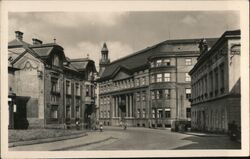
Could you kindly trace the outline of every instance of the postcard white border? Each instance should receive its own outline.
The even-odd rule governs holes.
[[[77,158],[81,157],[86,158],[101,158],[105,157],[109,158],[116,157],[180,157],[203,156],[249,156],[249,21],[248,16],[249,14],[248,1],[223,1],[146,1],[2,1],[1,6],[1,84],[1,152],[3,158]],[[150,151],[146,150],[138,151],[69,151],[62,152],[38,151],[8,151],[8,126],[6,120],[8,117],[8,106],[7,102],[8,90],[7,54],[8,34],[8,12],[41,12],[48,11],[55,12],[59,11],[72,12],[97,11],[105,11],[109,12],[118,11],[198,11],[214,11],[231,10],[240,11],[241,25],[242,52],[241,57],[241,68],[242,72],[241,76],[242,100],[241,110],[242,118],[242,150],[158,150]]]

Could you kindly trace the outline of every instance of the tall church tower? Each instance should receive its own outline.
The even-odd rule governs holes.
[[[109,53],[106,43],[104,43],[101,51],[101,56],[102,54],[99,64],[99,69],[100,67],[99,72],[99,76],[101,76],[104,71],[106,66],[110,63],[110,61],[108,57],[108,51]]]

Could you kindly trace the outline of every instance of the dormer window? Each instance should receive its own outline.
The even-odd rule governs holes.
[[[52,63],[54,66],[58,66],[59,67],[60,66],[59,57],[58,55],[55,55],[54,54]]]

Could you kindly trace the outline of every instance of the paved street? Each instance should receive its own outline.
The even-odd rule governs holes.
[[[103,132],[89,132],[87,136],[79,138],[47,143],[33,145],[21,146],[10,148],[10,150],[43,151],[54,150],[78,150],[76,151],[85,150],[162,150],[185,149],[240,149],[240,143],[230,141],[228,137],[223,135],[202,136],[198,136],[193,134],[187,134],[172,132],[169,129],[165,130],[156,129],[140,128],[129,128],[126,130],[124,130],[120,127],[105,127]]]

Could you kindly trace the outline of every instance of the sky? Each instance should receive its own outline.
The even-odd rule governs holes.
[[[55,37],[56,39],[56,43],[60,45],[64,48],[65,55],[70,58],[81,58],[86,57],[89,53],[89,58],[94,60],[98,70],[99,60],[101,56],[100,51],[104,42],[106,42],[109,50],[109,57],[112,61],[166,40],[171,39],[204,38],[210,38],[219,37],[227,30],[231,30],[240,29],[240,16],[238,12],[226,11],[172,11],[149,11],[133,12],[128,12],[17,12],[13,12],[9,13],[9,41],[15,38],[14,32],[18,30],[24,33],[23,40],[32,44],[32,38],[37,38],[43,41],[43,43],[51,43]]]

